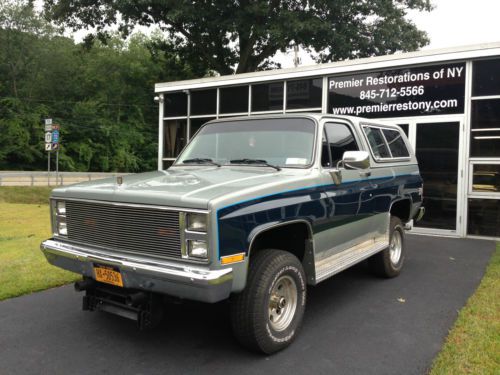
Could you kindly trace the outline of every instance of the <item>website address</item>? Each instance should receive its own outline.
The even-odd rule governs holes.
[[[439,109],[454,108],[458,107],[458,100],[454,99],[450,99],[446,100],[429,101],[417,102],[410,101],[403,103],[390,103],[356,106],[333,108],[333,114],[338,115],[354,115],[358,116],[363,114],[372,113],[378,113],[400,111],[423,110],[427,112],[431,112]]]

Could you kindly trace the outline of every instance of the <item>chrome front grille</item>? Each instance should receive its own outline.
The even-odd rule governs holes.
[[[80,201],[66,201],[66,208],[68,235],[70,241],[101,247],[112,251],[163,258],[167,257],[176,258],[181,258],[181,248],[179,224],[179,211],[174,211],[151,208]]]

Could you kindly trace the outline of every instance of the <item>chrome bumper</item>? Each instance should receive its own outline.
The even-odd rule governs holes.
[[[40,247],[45,256],[50,263],[61,268],[87,276],[95,279],[94,263],[113,266],[119,269],[123,279],[124,287],[150,291],[188,299],[206,302],[216,302],[228,298],[231,292],[233,276],[232,268],[227,268],[216,270],[211,270],[202,266],[180,264],[166,261],[159,261],[147,260],[129,257],[125,258],[94,249],[62,242],[53,239],[49,239],[41,243]]]

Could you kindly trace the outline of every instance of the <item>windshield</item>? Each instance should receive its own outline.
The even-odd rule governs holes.
[[[233,164],[243,164],[256,165],[266,163],[281,167],[303,167],[312,163],[315,129],[315,124],[312,120],[304,118],[287,118],[285,119],[261,119],[238,121],[229,121],[205,125],[196,135],[177,160],[176,165],[215,163],[220,165]]]

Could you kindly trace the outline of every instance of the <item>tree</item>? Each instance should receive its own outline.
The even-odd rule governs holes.
[[[89,37],[105,38],[110,26],[116,25],[124,37],[128,36],[136,25],[147,26],[156,25],[167,34],[176,53],[200,71],[212,70],[222,74],[240,73],[266,69],[272,65],[272,58],[278,50],[284,51],[294,45],[299,45],[311,52],[318,52],[315,58],[319,62],[323,62],[415,50],[428,43],[427,35],[405,17],[408,10],[431,11],[430,0],[210,0],[140,0],[45,0],[46,16],[55,21],[64,23],[74,29],[93,28],[96,32]]]

